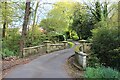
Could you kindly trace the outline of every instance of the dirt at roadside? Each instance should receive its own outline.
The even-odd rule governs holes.
[[[70,58],[69,56],[69,60],[68,58],[65,65],[65,68],[70,76],[74,78],[83,78],[82,75],[83,77],[84,71],[80,70],[73,65],[74,57],[75,56],[71,56]]]

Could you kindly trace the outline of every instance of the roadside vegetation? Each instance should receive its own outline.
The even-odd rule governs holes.
[[[2,30],[2,41],[1,39],[2,45],[2,52],[1,50],[2,59],[13,56],[24,57],[22,56],[23,52],[23,48],[28,47],[36,46],[44,43],[42,42],[48,40],[54,43],[56,43],[62,41],[68,40],[68,43],[70,47],[70,48],[74,46],[75,45],[71,42],[69,40],[76,41],[82,40],[83,39],[88,41],[92,43],[91,48],[91,52],[89,56],[88,62],[88,66],[85,72],[85,78],[118,78],[118,76],[120,69],[120,35],[119,37],[120,32],[118,29],[119,25],[118,24],[118,14],[119,16],[118,9],[118,3],[113,3],[109,4],[109,2],[105,1],[106,2],[101,2],[97,0],[94,1],[96,2],[90,2],[86,3],[63,1],[65,2],[57,2],[54,4],[47,3],[43,5],[38,1],[36,2],[27,2],[26,0],[26,3],[20,2],[11,2],[3,1],[5,2],[0,2],[0,11],[1,11],[0,15],[0,19],[1,23],[0,22],[0,27]],[[48,10],[48,11],[45,16],[45,18],[41,19],[41,18],[37,16],[42,13],[41,9],[43,8],[43,11],[46,4],[51,5],[52,9]]]

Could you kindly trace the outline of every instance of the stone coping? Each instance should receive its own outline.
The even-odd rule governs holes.
[[[44,47],[44,45],[38,45],[40,46],[36,46],[24,48],[24,50],[28,49],[32,49],[42,47]]]
[[[77,52],[76,51],[74,52],[82,56],[87,56],[89,55],[81,51],[79,52]]]

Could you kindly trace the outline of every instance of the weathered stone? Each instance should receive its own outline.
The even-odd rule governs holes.
[[[76,52],[76,54],[78,57],[77,56],[78,62],[83,68],[84,70],[86,67],[86,56],[88,55],[82,52]]]

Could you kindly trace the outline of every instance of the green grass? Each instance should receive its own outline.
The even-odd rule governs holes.
[[[116,70],[109,67],[108,68],[101,66],[103,67],[92,68],[94,67],[87,67],[84,75],[85,78],[116,78],[119,79],[120,77],[120,72],[119,72]],[[114,80],[115,79],[113,79],[113,80]]]

